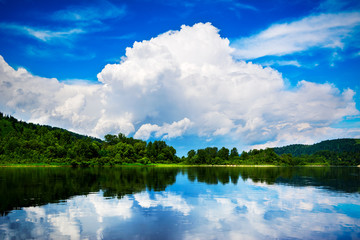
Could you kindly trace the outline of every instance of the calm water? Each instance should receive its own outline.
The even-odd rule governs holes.
[[[0,239],[229,239],[360,239],[360,168],[206,168],[105,168],[83,169],[61,168],[0,168]]]

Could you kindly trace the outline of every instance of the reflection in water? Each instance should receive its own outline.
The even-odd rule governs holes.
[[[186,169],[190,181],[196,180],[200,182],[204,182],[210,184],[217,184],[219,183],[226,184],[230,182],[236,184],[240,175],[243,180],[251,179],[254,182],[259,182],[269,184],[286,184],[294,186],[319,186],[333,190],[347,192],[360,192],[360,169],[355,167],[209,167],[207,168],[201,167],[199,168],[192,168]]]
[[[51,239],[196,239],[239,239],[298,238],[303,239],[360,238],[360,219],[359,168],[221,168],[203,167],[201,168],[112,168],[77,169],[65,168],[14,168],[0,169],[0,180],[1,194],[0,198],[3,215],[0,219],[0,239]]]
[[[5,194],[0,194],[0,213],[5,215],[7,211],[22,207],[42,205],[49,203],[56,203],[60,200],[65,200],[73,196],[85,194],[102,190],[105,197],[117,197],[121,198],[127,194],[147,190],[163,191],[167,186],[175,183],[178,170],[177,168],[132,168],[89,168],[85,169],[63,168],[0,168],[0,192]]]

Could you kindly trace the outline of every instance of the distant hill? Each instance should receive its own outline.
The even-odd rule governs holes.
[[[37,133],[41,132],[42,133],[51,131],[54,132],[59,132],[64,133],[76,139],[87,139],[94,140],[100,142],[102,142],[102,140],[97,138],[92,137],[83,135],[76,133],[60,128],[50,126],[46,125],[41,125],[32,123],[28,123],[23,121],[18,120],[15,118],[11,116],[4,115],[4,114],[0,112],[0,137],[4,137],[9,134],[13,134],[17,135],[18,134],[22,135],[26,130],[32,130],[36,132]]]
[[[278,147],[274,148],[275,153],[279,155],[286,154],[292,154],[293,156],[310,155],[323,151],[328,151],[338,153],[345,153],[343,152],[352,153],[360,153],[360,139],[355,139],[345,138],[343,139],[338,139],[322,141],[322,142],[311,145],[297,144],[290,145],[282,147]]]

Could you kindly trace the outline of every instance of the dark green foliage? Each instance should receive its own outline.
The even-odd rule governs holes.
[[[337,153],[341,153],[345,152],[352,153],[360,153],[360,139],[335,139],[333,140],[328,140],[317,143],[312,145],[308,145],[296,144],[283,147],[274,148],[275,153],[281,155],[287,153],[291,153],[293,156],[310,155],[314,154],[320,151],[329,151]]]
[[[311,145],[304,145],[298,144],[286,146],[284,147],[274,148],[275,153],[285,157],[290,154],[295,162],[296,165],[303,164],[335,165],[338,166],[354,166],[360,164],[360,139],[335,139],[333,140],[328,140],[318,143]]]
[[[32,164],[37,163],[63,165],[70,165],[74,167],[84,167],[96,165],[101,166],[107,165],[132,164],[137,163],[141,164],[160,163],[178,163],[180,160],[176,155],[176,150],[162,141],[149,142],[148,144],[144,141],[127,137],[123,134],[113,135],[109,134],[105,136],[105,142],[98,139],[81,135],[57,128],[29,123],[21,122],[10,116],[4,116],[1,112],[0,117],[0,164]]]
[[[217,156],[221,159],[228,160],[229,158],[229,149],[228,149],[224,147],[222,147],[218,152]]]
[[[232,149],[229,156],[229,150],[223,147],[218,152],[216,148],[199,149],[196,153],[194,150],[189,151],[186,160],[187,164],[225,164],[248,165],[270,165],[287,166],[310,165],[323,165],[346,166],[355,166],[360,164],[360,157],[359,140],[355,139],[341,139],[337,140],[331,140],[316,144],[307,146],[305,145],[291,145],[286,147],[273,149],[269,148],[260,150],[254,149],[247,152],[243,151],[239,157],[236,147]],[[298,155],[300,149],[306,149],[309,154]],[[333,151],[326,149],[334,149]]]
[[[325,165],[354,166],[360,164],[360,139],[341,139],[324,141],[313,145],[292,145],[280,148],[254,149],[247,152],[243,151],[240,156],[236,147],[230,150],[226,148],[208,147],[204,149],[190,150],[186,157],[180,158],[176,156],[176,150],[162,141],[147,142],[129,137],[123,134],[113,135],[109,134],[104,137],[106,141],[73,133],[62,129],[19,121],[11,116],[6,116],[0,113],[0,164],[33,164],[40,163],[45,164],[70,165],[75,167],[100,166],[108,165],[109,166],[129,164],[176,163],[219,165],[239,164],[246,165],[278,165],[285,166],[308,165]]]
[[[236,147],[235,147],[231,150],[230,157],[231,158],[238,157],[239,155],[238,151]]]
[[[188,156],[185,160],[186,163],[191,164],[206,164],[210,165],[221,164],[232,164],[235,159],[239,158],[238,154],[229,155],[229,149],[222,147],[219,151],[217,147],[208,147],[204,149],[198,149],[197,151],[193,150],[188,151]]]

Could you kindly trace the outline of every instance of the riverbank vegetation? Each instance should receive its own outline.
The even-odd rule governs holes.
[[[109,134],[105,136],[103,140],[78,134],[62,129],[19,121],[13,117],[0,114],[0,165],[43,165],[100,166],[133,165],[173,164],[192,165],[267,165],[286,166],[309,165],[319,165],[356,166],[360,164],[360,139],[343,139],[331,140],[312,145],[292,145],[280,148],[255,149],[239,153],[235,147],[230,150],[226,148],[209,147],[204,149],[190,150],[187,155],[180,158],[176,155],[176,150],[162,141],[147,142],[142,140],[127,137],[123,134],[113,135]]]

